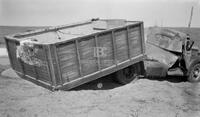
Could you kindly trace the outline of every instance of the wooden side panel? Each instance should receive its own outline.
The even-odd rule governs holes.
[[[108,34],[103,34],[98,36],[98,47],[101,47],[99,48],[103,47],[104,50],[103,51],[104,55],[103,56],[99,56],[100,62],[100,68],[103,69],[113,65],[114,64],[114,60],[113,57],[114,59],[113,50],[112,37],[112,33],[106,33]]]
[[[24,75],[28,75],[36,79],[37,80],[39,80],[49,83],[51,82],[51,79],[48,73],[49,73],[48,68],[46,56],[45,51],[43,48],[38,48],[37,46],[35,47],[39,49],[38,50],[37,54],[34,56],[45,63],[44,65],[40,67],[38,66],[30,65],[26,63],[25,63],[19,58],[17,58],[16,54],[17,46],[16,41],[12,41],[8,40],[8,48],[11,60],[12,66],[13,69],[24,74]]]
[[[36,80],[40,80],[48,83],[51,83],[51,78],[49,72],[47,60],[46,53],[45,49],[41,46],[42,47],[36,46],[35,45],[35,49],[39,49],[38,50],[35,56],[36,58],[43,62],[44,63],[40,66],[30,65],[23,62],[21,62],[22,67],[23,66],[25,76],[26,75],[28,75],[35,78]]]
[[[38,75],[36,74],[34,66],[29,65],[23,62],[20,63],[23,65],[24,70],[24,74],[31,76],[37,79],[40,79],[36,76]]]
[[[79,75],[79,70],[77,69],[79,69],[77,57],[76,52],[75,42],[71,42],[61,45],[57,48],[58,58],[59,61],[62,79],[64,80],[64,83],[75,79],[78,77],[79,77],[80,73]]]
[[[47,82],[51,83],[49,82],[51,82],[51,78],[48,73],[49,68],[48,70],[47,66],[39,66],[41,67],[35,66],[35,69],[34,67],[36,74],[36,76],[35,77],[40,80]]]
[[[142,39],[141,35],[140,28],[139,26],[134,26],[136,27],[130,27],[128,33],[128,37],[130,40],[130,56],[133,57],[138,56],[136,55],[142,54],[142,41],[141,37]]]
[[[10,56],[11,61],[12,65],[12,67],[13,69],[22,73],[23,73],[23,67],[22,66],[19,58],[17,58],[16,53],[17,48],[16,45],[15,41],[13,41],[7,40],[7,43],[8,47],[7,47],[9,51],[8,53]]]
[[[55,84],[55,86],[62,85],[64,83],[61,75],[63,75],[61,73],[59,59],[58,60],[57,46],[55,45],[50,45],[48,48],[48,50],[50,50],[49,56],[53,57],[51,59],[51,61],[49,58],[49,65],[52,63],[53,65],[51,67],[49,66],[50,70],[55,71],[53,72],[55,73],[51,72],[52,77],[52,81],[56,82],[51,84]],[[54,78],[53,76],[54,74]]]
[[[94,50],[95,44],[95,37],[87,37],[89,38],[82,39],[78,42],[79,46],[79,51],[78,49],[80,56],[80,63],[82,70],[82,74],[85,75],[92,73],[98,70],[97,60],[94,53],[95,49]]]
[[[43,65],[41,66],[33,66],[34,72],[38,75],[34,76],[38,79],[43,81],[48,82],[50,83],[51,81],[51,77],[49,73],[48,63],[47,60],[48,62],[47,57],[47,53],[45,52],[47,52],[43,46],[37,46],[35,47],[39,50],[38,51],[36,55],[36,59],[37,58],[43,62]],[[32,67],[32,66],[28,65],[31,67]]]
[[[118,63],[121,62],[122,62],[128,59],[128,47],[127,38],[127,34],[126,29],[122,29],[124,30],[120,30],[116,31],[114,35],[115,35],[115,38],[116,42],[115,40],[116,44],[116,54]]]

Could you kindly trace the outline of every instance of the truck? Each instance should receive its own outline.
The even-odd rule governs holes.
[[[194,40],[190,38],[190,35],[181,32],[173,29],[168,28],[156,27],[150,27],[147,33],[146,48],[147,59],[145,60],[149,63],[146,67],[146,76],[149,77],[166,77],[167,75],[174,74],[174,73],[178,75],[184,76],[191,82],[200,82],[200,54],[198,46],[194,46]]]
[[[97,18],[86,21],[67,25],[65,25],[50,27],[43,29],[10,35],[5,37],[5,40],[10,62],[12,68],[20,77],[24,79],[51,90],[69,90],[80,85],[110,74],[115,74],[116,78],[121,84],[126,84],[137,78],[139,76],[145,74],[144,65],[144,59],[146,59],[145,51],[144,30],[143,21],[129,21],[121,19],[101,19]]]

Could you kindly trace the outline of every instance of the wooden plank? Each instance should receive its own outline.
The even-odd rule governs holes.
[[[36,75],[34,76],[36,79],[37,80],[43,80],[43,78],[45,82],[46,80],[49,84],[51,81],[51,77],[48,66],[47,63],[48,65],[48,60],[46,50],[47,49],[43,46],[40,47],[37,45],[34,47],[38,49],[38,50],[35,57],[40,60],[44,63],[42,66],[34,66],[36,65],[32,66],[35,67],[32,69],[36,69],[34,71]]]
[[[72,53],[74,48],[72,47],[74,46],[73,43],[68,43],[66,44],[61,46],[60,45],[58,49],[59,53],[58,52],[59,56],[63,54],[67,54],[66,53],[70,54],[71,51]],[[66,47],[66,45],[67,45],[67,46]],[[67,50],[69,51],[66,51]]]
[[[139,29],[139,25],[137,24],[138,25],[129,26],[129,30],[132,32],[140,30]]]
[[[140,54],[141,54],[141,43],[140,30],[138,26],[140,25],[136,25],[135,27],[131,27],[131,29],[129,29],[128,34],[128,35],[130,42],[130,46],[129,44],[130,48],[130,52],[131,58],[136,56]]]
[[[13,61],[11,57],[11,53],[10,50],[11,52],[9,45],[8,46],[9,39],[5,38],[5,41],[7,50],[10,63],[11,67],[13,67]]]
[[[87,37],[89,38],[85,38],[79,41],[79,51],[81,63],[82,71],[83,75],[86,75],[94,72],[98,70],[98,68],[95,56],[94,55],[94,51],[95,41],[94,37]]]
[[[112,40],[113,48],[114,62],[116,66],[118,64],[117,59],[117,55],[116,44],[115,40],[114,31],[112,31]]]
[[[127,27],[126,30],[126,36],[127,40],[128,52],[128,57],[130,60],[131,56],[131,52],[130,49],[131,51],[130,45],[130,41],[128,31],[129,33],[129,27]]]
[[[79,45],[78,40],[75,40],[76,53],[78,66],[79,66],[79,73],[81,77],[83,75],[82,70],[81,61],[79,51]]]
[[[56,89],[55,88],[54,86],[51,86],[51,84],[46,82],[44,82],[40,80],[36,80],[32,77],[27,75],[25,75],[20,72],[16,71],[16,72],[21,78],[29,81],[34,83],[38,85],[46,88],[52,90]]]
[[[95,57],[97,58],[97,62],[98,70],[101,70],[100,61],[100,57],[99,56]],[[96,34],[95,39],[95,47],[99,47],[98,43],[98,39]]]
[[[118,62],[122,62],[128,59],[128,50],[127,41],[126,37],[127,37],[126,33],[126,29],[123,29],[115,31],[115,36],[116,44],[117,54],[117,58]]]
[[[112,38],[112,34],[110,31],[109,33],[105,33],[100,35],[98,35],[98,45],[99,49],[103,49],[103,54],[104,54],[103,56],[99,56],[100,60],[100,66],[101,70],[111,66],[114,64],[113,57],[113,53]]]
[[[35,74],[35,79],[38,80],[38,79],[39,78],[38,73],[35,65],[34,67],[34,71],[36,75]]]
[[[11,45],[11,41],[9,40],[6,41],[7,45],[8,54],[10,59],[11,65],[13,69],[17,69],[15,68],[16,60],[17,59],[13,59],[15,58],[12,56],[14,56],[14,52],[13,45]]]
[[[141,37],[142,51],[143,55],[145,52],[145,45],[144,32],[144,26],[143,21],[140,25],[140,31]]]
[[[60,65],[61,75],[64,83],[66,82],[70,82],[70,81],[79,77],[80,75],[78,65],[77,55],[75,41],[73,42],[71,42],[60,45],[57,45],[57,49],[58,59]]]
[[[16,55],[17,46],[16,46],[18,42],[19,45],[19,42],[13,41],[12,40],[10,44],[12,45],[10,47],[12,48],[11,52],[12,60],[13,58],[13,63],[15,67],[13,68],[17,71],[18,71],[22,72],[25,76],[25,69],[23,64],[25,63],[23,62],[22,61],[19,57],[18,59]]]
[[[51,49],[51,45],[48,45],[46,46],[47,48],[45,53],[48,55],[46,55],[48,62],[48,69],[49,67],[48,73],[51,77],[51,80],[52,86],[56,86],[56,81],[55,72],[53,64],[52,56]]]
[[[53,47],[55,60],[56,64],[55,65],[57,69],[57,75],[60,81],[61,85],[65,84],[64,83],[64,82],[63,78],[61,74],[61,70],[60,67],[61,69],[58,57],[57,47],[54,45]]]

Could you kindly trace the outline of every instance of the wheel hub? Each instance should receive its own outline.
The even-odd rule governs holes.
[[[199,79],[200,77],[200,68],[196,68],[194,71],[194,75],[192,76],[196,79]]]
[[[123,73],[126,77],[126,78],[130,79],[136,75],[137,74],[133,74],[135,73],[129,68],[128,68],[126,69],[125,69]]]

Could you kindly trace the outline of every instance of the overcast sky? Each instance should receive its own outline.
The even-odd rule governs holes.
[[[0,0],[0,25],[7,25],[30,26],[44,26],[66,24],[89,19],[97,17],[102,18],[116,18],[132,20],[137,20],[144,21],[146,27],[147,26],[157,25],[160,26],[172,26],[185,27],[188,25],[191,7],[194,6],[194,13],[191,27],[200,27],[200,0]]]

